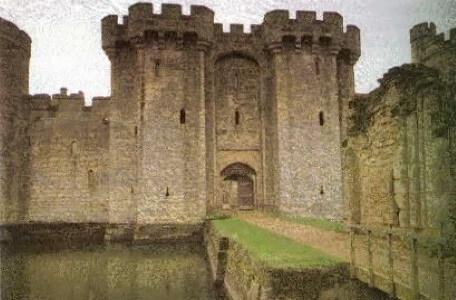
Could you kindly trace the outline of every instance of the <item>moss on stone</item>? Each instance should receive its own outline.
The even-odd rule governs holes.
[[[438,70],[418,64],[404,64],[404,65],[390,69],[380,81],[380,87],[373,91],[368,95],[362,95],[358,96],[353,103],[353,114],[350,118],[352,124],[349,130],[350,136],[355,136],[359,134],[364,134],[371,125],[372,118],[377,111],[379,106],[385,101],[385,95],[390,88],[394,86],[402,92],[399,101],[392,107],[391,112],[392,117],[404,117],[416,110],[417,96],[422,90],[438,95],[443,95],[445,90],[445,85],[441,80]]]

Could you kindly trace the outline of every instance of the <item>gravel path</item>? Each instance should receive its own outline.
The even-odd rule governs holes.
[[[256,212],[243,212],[238,215],[239,218],[251,223],[287,237],[297,241],[308,245],[334,256],[336,256],[348,262],[350,250],[349,245],[349,235],[350,234],[324,230],[306,225],[294,223]]]

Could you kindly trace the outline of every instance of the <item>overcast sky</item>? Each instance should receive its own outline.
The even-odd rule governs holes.
[[[139,1],[132,0],[0,0],[0,16],[15,23],[29,34],[33,41],[32,48],[30,93],[56,93],[60,87],[68,87],[71,92],[84,91],[87,97],[110,95],[110,64],[101,47],[100,19],[109,14],[126,15],[130,5]],[[321,18],[323,11],[337,11],[343,15],[345,24],[355,24],[361,29],[362,55],[356,66],[356,91],[361,92],[368,92],[377,86],[377,80],[390,68],[410,61],[409,28],[418,23],[432,21],[436,23],[439,32],[447,33],[450,28],[456,27],[456,0],[262,0],[258,1],[240,0],[174,0],[170,1],[152,1],[155,11],[160,11],[160,3],[165,2],[178,3],[182,4],[184,13],[189,13],[189,4],[203,4],[214,10],[216,22],[223,22],[226,29],[229,23],[242,23],[247,26],[253,23],[261,23],[265,12],[274,9],[289,9],[293,18],[296,10],[317,10],[317,17]]]

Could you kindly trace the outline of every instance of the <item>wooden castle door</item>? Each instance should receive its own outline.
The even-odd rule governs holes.
[[[247,176],[240,176],[238,179],[238,204],[240,208],[253,208],[254,202],[254,198],[253,181]]]

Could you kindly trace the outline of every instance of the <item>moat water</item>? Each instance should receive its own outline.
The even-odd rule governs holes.
[[[96,246],[82,249],[48,250],[1,248],[1,257],[0,300],[117,300],[143,300],[147,299],[162,300],[219,299],[213,288],[204,249],[201,245],[179,243],[174,245],[122,246]]]

